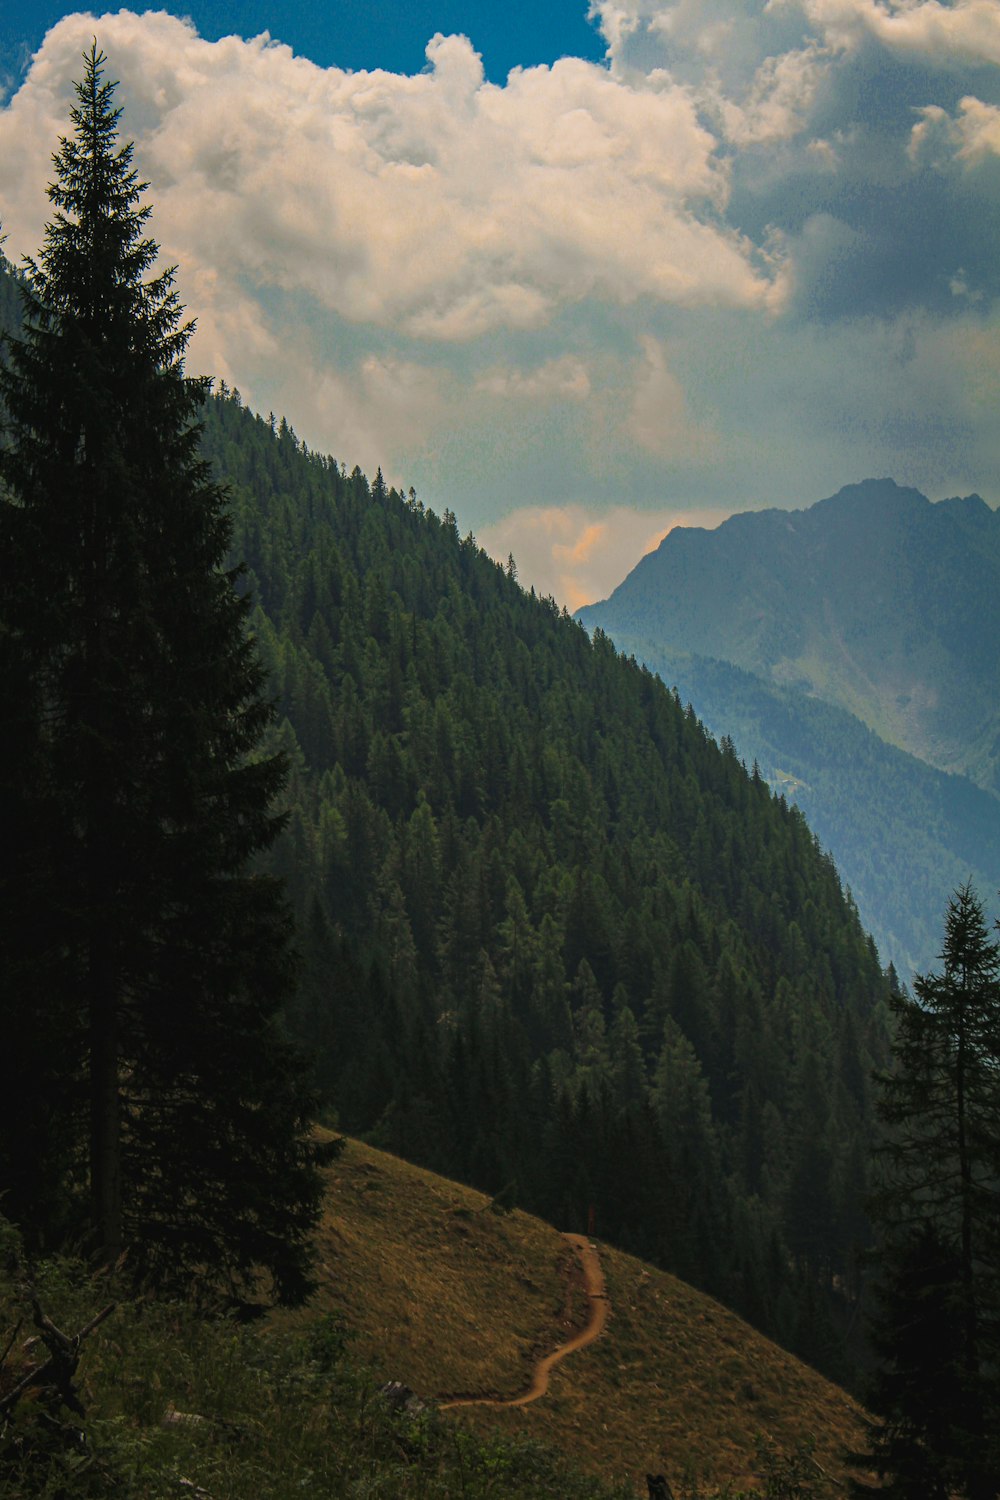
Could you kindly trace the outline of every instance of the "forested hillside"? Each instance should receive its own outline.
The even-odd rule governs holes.
[[[861,1414],[701,1294],[710,1291],[826,1373],[858,1386],[870,1331],[872,1421],[850,1464],[900,1495],[995,1496],[998,1465],[1000,949],[970,881],[948,902],[941,970],[901,991],[807,820],[649,668],[532,591],[422,501],[305,448],[285,422],[252,414],[235,391],[183,374],[191,325],[160,253],[96,37],[53,160],[52,219],[21,286],[22,336],[14,282],[0,256],[0,655],[6,738],[0,761],[0,966],[4,993],[0,1090],[0,1468],[15,1494],[287,1494],[312,1488],[409,1494],[619,1493],[646,1471],[649,1494],[704,1487],[703,1451],[716,1449],[720,1478],[807,1500],[832,1471]],[[976,496],[937,507],[885,481],[845,491],[804,520],[735,518],[725,535],[724,626],[761,653],[776,681],[835,686],[994,784],[1000,762],[993,627],[972,638],[1000,566],[997,518]],[[466,1436],[542,1399],[568,1410],[549,1369],[594,1346],[566,1436],[596,1477],[573,1476],[535,1447]],[[717,649],[708,552],[700,540],[684,554],[677,599],[695,647]],[[368,1327],[377,1377],[343,1358]],[[992,823],[960,834],[986,860]],[[899,859],[888,814],[878,830],[886,860]],[[942,810],[924,787],[932,838]]]
[[[838,1360],[834,1287],[854,1288],[869,1128],[868,1071],[884,1047],[884,984],[874,948],[804,820],[711,739],[656,678],[516,583],[454,521],[303,449],[289,428],[259,419],[225,391],[210,403],[205,449],[232,490],[235,554],[245,559],[256,606],[252,620],[284,718],[276,737],[290,758],[289,825],[277,858],[300,916],[304,974],[291,1024],[314,1058],[318,1079],[345,1128],[547,1215],[562,1227],[585,1227],[591,1210],[598,1232],[724,1296],[781,1339],[832,1369]]]

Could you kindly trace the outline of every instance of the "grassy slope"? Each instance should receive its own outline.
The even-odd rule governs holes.
[[[695,1478],[706,1487],[753,1484],[756,1440],[762,1434],[782,1453],[812,1439],[816,1462],[837,1488],[844,1482],[842,1452],[861,1441],[860,1410],[850,1398],[705,1295],[619,1251],[600,1247],[611,1304],[610,1325],[598,1342],[556,1366],[548,1397],[521,1409],[467,1408],[446,1414],[449,1421],[536,1438],[559,1448],[596,1474],[642,1485],[646,1470],[665,1472],[676,1489]],[[356,1333],[357,1352],[389,1378],[401,1380],[425,1398],[468,1393],[515,1395],[524,1388],[534,1358],[563,1341],[569,1328],[585,1319],[584,1299],[567,1273],[573,1258],[560,1234],[527,1214],[494,1215],[481,1194],[352,1141],[331,1171],[331,1195],[320,1233],[320,1287],[312,1308],[335,1308]]]

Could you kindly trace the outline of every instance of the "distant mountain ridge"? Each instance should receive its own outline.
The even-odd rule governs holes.
[[[886,479],[869,479],[800,511],[767,510],[737,514],[713,531],[677,527],[638,564],[608,599],[577,612],[587,627],[600,626],[617,641],[626,635],[735,664],[775,684],[789,685],[849,710],[885,740],[943,770],[963,773],[994,793],[1000,790],[1000,517],[977,494],[933,503],[920,492]]]
[[[748,765],[756,762],[771,787],[801,809],[822,846],[830,850],[859,907],[862,920],[875,939],[884,962],[892,962],[904,982],[936,965],[940,946],[944,897],[968,878],[984,894],[1000,889],[1000,799],[967,778],[942,772],[881,739],[858,718],[840,708],[786,686],[774,684],[731,664],[665,648],[618,632],[617,647],[640,659],[694,707],[708,731],[720,739],[729,738]]]

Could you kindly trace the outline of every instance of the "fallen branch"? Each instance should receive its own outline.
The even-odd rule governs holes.
[[[5,1366],[8,1358],[13,1348],[23,1323],[23,1320],[19,1320],[16,1325],[2,1356],[0,1356],[0,1371]]]
[[[65,1335],[42,1310],[36,1298],[31,1298],[35,1325],[40,1331],[40,1337],[49,1354],[48,1358],[28,1371],[0,1401],[0,1416],[10,1411],[29,1389],[50,1390],[57,1394],[61,1403],[79,1415],[84,1415],[72,1382],[79,1362],[80,1346],[85,1338],[96,1329],[115,1308],[115,1303],[108,1304],[74,1335]],[[20,1323],[8,1346],[0,1365],[6,1363],[20,1328]]]

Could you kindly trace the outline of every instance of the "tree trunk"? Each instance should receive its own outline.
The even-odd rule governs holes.
[[[115,965],[107,932],[101,928],[91,939],[88,980],[90,1024],[90,1164],[92,1212],[97,1241],[97,1258],[102,1265],[113,1265],[121,1255],[123,1241],[118,1016]]]

